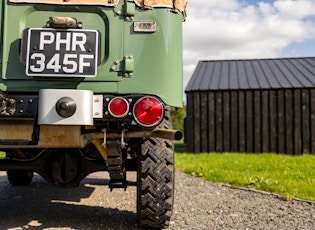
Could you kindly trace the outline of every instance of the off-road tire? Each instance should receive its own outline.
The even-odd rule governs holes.
[[[138,154],[137,187],[137,213],[141,228],[153,228],[160,229],[169,225],[170,220],[172,213],[174,197],[174,146],[173,141],[159,138],[149,138],[144,140],[141,146],[141,150]],[[169,111],[166,111],[165,118],[159,127],[172,128],[172,124]]]
[[[26,186],[30,184],[32,180],[33,176],[33,172],[25,171],[7,171],[8,180],[11,185],[16,186]]]

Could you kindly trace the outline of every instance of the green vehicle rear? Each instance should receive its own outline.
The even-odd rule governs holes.
[[[174,155],[173,140],[181,139],[181,132],[172,129],[170,107],[182,107],[182,23],[185,16],[185,0],[89,0],[2,0],[0,14],[0,44],[1,66],[0,89],[0,170],[7,171],[9,181],[12,185],[21,186],[31,183],[34,171],[51,184],[63,188],[78,186],[81,180],[91,173],[98,171],[108,171],[110,178],[109,189],[121,188],[126,189],[128,185],[126,177],[128,171],[137,171],[137,213],[141,227],[154,228],[162,228],[168,225],[171,217],[174,195]]]

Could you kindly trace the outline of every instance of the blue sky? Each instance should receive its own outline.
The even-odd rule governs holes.
[[[187,11],[188,16],[186,21],[183,25],[184,59],[184,87],[186,86],[199,60],[210,60],[233,59],[257,58],[298,57],[315,56],[315,0],[210,0],[188,0]]]
[[[313,39],[308,39],[301,41],[303,42],[289,44],[289,45],[282,50],[281,56],[288,57],[299,57],[308,56],[315,57],[315,38]]]

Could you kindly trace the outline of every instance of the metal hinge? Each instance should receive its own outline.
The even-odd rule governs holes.
[[[115,60],[111,67],[111,71],[118,72],[122,72],[123,76],[126,77],[130,77],[133,75],[134,69],[134,59],[132,55],[127,55],[125,56],[124,56],[123,60]]]
[[[128,21],[132,21],[136,13],[136,9],[135,4],[133,1],[130,1],[126,0],[123,7],[123,14],[126,20]]]

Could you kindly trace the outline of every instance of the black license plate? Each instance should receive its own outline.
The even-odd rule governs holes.
[[[31,28],[26,30],[26,44],[23,42],[26,47],[26,55],[25,59],[26,71],[26,76],[59,77],[95,77],[97,74],[98,61],[100,48],[99,39],[99,32],[95,30],[70,29],[60,30],[45,28]]]

